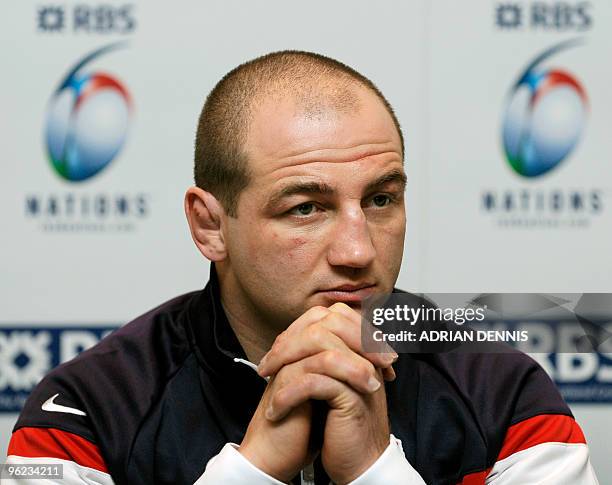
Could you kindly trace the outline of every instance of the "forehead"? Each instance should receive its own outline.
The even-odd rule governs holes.
[[[338,109],[331,103],[320,103],[316,109],[305,109],[302,100],[290,93],[263,99],[258,103],[253,113],[245,146],[249,161],[249,167],[256,184],[275,182],[281,178],[312,170],[314,163],[320,167],[331,167],[330,163],[355,162],[374,157],[388,162],[392,160],[401,164],[401,141],[393,120],[380,99],[367,88],[354,88],[354,101],[345,109]]]

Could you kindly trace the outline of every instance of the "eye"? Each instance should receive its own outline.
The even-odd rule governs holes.
[[[291,209],[290,213],[293,215],[302,216],[308,216],[314,213],[316,209],[315,205],[312,203],[304,203]]]
[[[387,195],[380,194],[375,196],[372,200],[375,206],[379,207],[383,207],[391,203],[391,198]]]

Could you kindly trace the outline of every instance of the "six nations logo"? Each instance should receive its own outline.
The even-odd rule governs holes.
[[[508,162],[517,174],[526,177],[535,177],[550,171],[569,155],[579,141],[588,113],[588,100],[585,90],[576,78],[568,72],[560,69],[550,69],[539,67],[545,60],[558,52],[577,45],[580,41],[570,40],[551,47],[534,59],[527,67],[512,88],[509,94],[503,122],[503,145]]]

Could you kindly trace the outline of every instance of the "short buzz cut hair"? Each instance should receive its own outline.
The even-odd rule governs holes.
[[[402,157],[404,153],[404,142],[400,126],[392,107],[377,87],[367,78],[350,67],[334,59],[311,52],[287,50],[267,54],[242,64],[227,73],[216,85],[207,97],[199,118],[195,143],[194,172],[196,186],[213,194],[220,202],[229,216],[237,217],[237,201],[242,190],[248,186],[250,179],[248,156],[244,148],[248,135],[250,124],[257,101],[263,97],[291,94],[309,116],[316,116],[329,106],[338,111],[353,111],[359,104],[353,88],[361,86],[373,92],[383,104],[394,122],[401,141]]]

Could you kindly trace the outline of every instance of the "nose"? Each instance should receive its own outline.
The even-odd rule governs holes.
[[[342,266],[354,268],[365,268],[375,260],[376,252],[372,241],[367,219],[360,205],[356,205],[347,208],[338,214],[334,230],[331,236],[331,241],[328,252],[328,261],[331,266]]]

